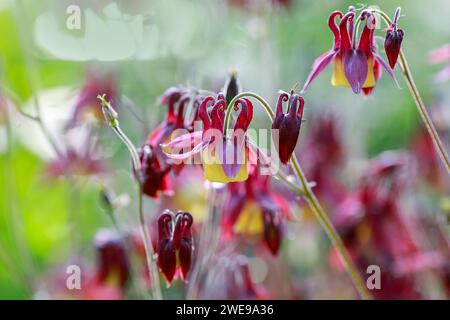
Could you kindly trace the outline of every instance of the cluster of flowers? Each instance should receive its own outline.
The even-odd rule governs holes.
[[[159,104],[167,107],[166,119],[148,137],[144,145],[138,150],[141,167],[139,178],[143,193],[153,199],[176,195],[176,185],[172,180],[190,168],[187,160],[200,157],[193,167],[202,168],[204,180],[224,184],[221,190],[227,194],[227,204],[220,213],[220,236],[225,242],[240,235],[256,238],[275,257],[279,252],[285,231],[285,222],[293,219],[288,196],[271,185],[271,175],[262,175],[258,168],[271,160],[246,135],[253,118],[254,107],[252,101],[244,97],[235,99],[242,91],[236,75],[232,73],[221,93],[205,95],[206,91],[183,87],[171,87],[159,98]],[[332,218],[362,273],[368,264],[375,262],[383,266],[391,286],[380,291],[380,297],[418,297],[411,274],[417,270],[405,270],[406,261],[413,259],[417,268],[443,267],[442,258],[431,257],[417,246],[408,232],[391,232],[395,230],[405,230],[398,200],[403,189],[397,174],[404,163],[396,157],[387,162],[384,158],[375,159],[356,190],[347,192],[335,175],[344,159],[335,118],[320,118],[313,121],[312,133],[302,156],[302,163],[317,186],[315,190],[325,205],[339,208]],[[310,85],[328,65],[333,64],[332,85],[350,87],[355,93],[372,94],[382,70],[395,79],[393,71],[398,59],[404,32],[397,27],[398,12],[387,31],[384,45],[388,63],[381,58],[374,43],[374,35],[376,14],[365,10],[358,19],[365,24],[357,42],[356,11],[351,7],[347,13],[336,11],[329,16],[328,24],[334,36],[333,48],[316,59],[302,91],[306,92]],[[157,256],[157,265],[169,284],[177,277],[186,280],[191,267],[199,257],[194,257],[195,227],[192,213],[164,211],[156,220],[157,236],[151,241]],[[215,277],[206,278],[202,293],[208,298],[219,292],[216,288],[226,288],[225,298],[263,298],[268,296],[262,288],[253,284],[249,273],[248,260],[234,253],[226,256],[217,255],[210,268],[216,271]],[[282,164],[287,165],[294,153],[300,133],[305,103],[303,97],[293,92],[279,92],[272,129],[277,131],[277,156]],[[93,283],[102,284],[114,282],[116,287],[123,289],[130,273],[124,247],[113,241],[99,247],[99,270]],[[75,125],[86,111],[101,117],[95,98],[99,92],[106,93],[108,100],[119,101],[116,87],[111,79],[99,79],[90,75],[76,105],[75,112],[67,127]],[[52,166],[58,172],[65,172],[78,156],[69,153]],[[98,166],[84,167],[85,172],[96,173]],[[234,126],[230,133],[226,127],[230,119]],[[331,263],[339,268],[331,252]],[[135,241],[135,247],[142,247],[142,242]],[[231,154],[233,161],[227,161]]]

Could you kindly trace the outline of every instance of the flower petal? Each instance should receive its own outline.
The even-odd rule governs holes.
[[[210,144],[210,140],[205,140],[195,146],[193,149],[188,152],[184,153],[168,153],[164,152],[164,153],[168,158],[176,160],[182,160],[187,159],[200,152],[204,149]]]
[[[368,74],[368,62],[366,57],[361,51],[357,50],[352,50],[345,56],[344,63],[344,72],[350,85],[355,93],[360,93]]]
[[[192,146],[194,146],[200,143],[202,139],[202,131],[195,131],[197,132],[182,135],[172,140],[167,144],[160,145],[163,149],[168,148],[186,148]]]
[[[313,64],[312,69],[303,87],[302,91],[305,92],[308,88],[311,83],[319,74],[323,72],[326,67],[331,63],[333,59],[336,55],[338,51],[339,50],[331,50],[318,57]]]

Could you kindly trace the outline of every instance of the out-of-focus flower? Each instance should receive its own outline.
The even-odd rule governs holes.
[[[253,283],[250,272],[248,260],[245,256],[234,254],[230,255],[222,255],[214,261],[211,264],[208,268],[206,276],[200,289],[200,298],[205,299],[236,300],[243,300],[268,299],[270,298],[265,290],[262,286]]]
[[[414,135],[412,143],[412,153],[417,162],[418,169],[418,173],[424,180],[429,182],[430,184],[440,190],[444,185],[445,181],[444,177],[442,173],[442,168],[441,163],[437,155],[436,155],[434,143],[426,128],[422,128]]]
[[[434,64],[443,63],[447,63],[447,64],[434,78],[436,82],[444,82],[449,80],[450,78],[450,44],[447,44],[443,46],[430,52],[429,57],[429,61]]]
[[[380,290],[374,290],[375,298],[386,299],[416,299],[421,297],[416,289],[414,274],[427,268],[435,267],[441,258],[422,249],[415,237],[417,231],[405,220],[401,211],[400,196],[404,191],[405,185],[402,178],[402,173],[408,162],[408,158],[405,154],[389,152],[383,154],[371,162],[356,191],[347,197],[338,208],[333,218],[334,224],[340,232],[344,242],[355,262],[364,274],[368,265],[378,265],[382,271],[382,285]],[[334,252],[331,259],[336,262]]]
[[[293,2],[293,0],[266,0],[268,1],[262,0],[264,1],[258,0],[227,0],[227,1],[230,5],[238,7],[244,9],[256,9],[265,4],[270,4],[275,7],[286,8],[288,8],[292,6]]]
[[[307,174],[309,180],[316,183],[314,190],[322,203],[328,207],[333,208],[342,201],[347,192],[345,187],[340,181],[338,175],[341,172],[344,158],[343,142],[341,137],[339,124],[335,115],[323,113],[312,118],[309,122],[311,126],[305,139],[305,146],[298,151],[301,164]]]
[[[377,53],[374,43],[375,15],[367,11],[363,12],[361,19],[365,21],[365,25],[360,37],[359,42],[357,47],[356,39],[352,39],[354,25],[355,11],[351,9],[344,15],[339,11],[334,11],[330,16],[328,22],[329,27],[334,36],[334,48],[317,58],[313,64],[312,69],[307,79],[303,88],[303,92],[305,92],[313,80],[331,63],[333,63],[333,74],[331,82],[333,86],[338,86],[351,87],[355,93],[371,94],[378,80],[381,76],[381,66],[390,77],[394,78],[394,74],[389,67]],[[339,29],[335,22],[336,17],[341,18]]]
[[[191,229],[193,223],[193,219],[190,213],[179,211],[175,214],[169,211],[166,211],[158,217],[158,246],[157,250],[158,254],[157,263],[161,271],[170,285],[174,278],[179,275],[184,282],[190,269],[193,249],[193,241]]]
[[[283,230],[283,220],[291,218],[289,203],[280,195],[270,189],[270,176],[260,176],[256,168],[253,173],[249,176],[248,180],[242,183],[232,183],[228,185],[229,193],[230,197],[227,205],[224,209],[221,224],[223,235],[227,240],[234,235],[240,235],[254,237],[262,237],[266,246],[273,255],[277,254],[281,245]]]
[[[109,72],[104,72],[92,69],[88,71],[85,84],[81,89],[73,107],[73,113],[66,126],[67,129],[72,128],[81,122],[86,120],[91,121],[93,120],[101,122],[103,121],[102,109],[98,102],[97,96],[100,94],[105,94],[105,99],[114,103],[116,107],[120,105],[118,87],[114,76]]]
[[[46,172],[51,178],[55,178],[66,175],[71,176],[88,176],[105,174],[108,170],[106,165],[99,155],[95,147],[95,140],[91,134],[89,134],[85,137],[80,136],[80,138],[85,140],[85,143],[77,147],[68,144],[62,154],[58,156],[55,160],[51,161],[47,166]]]
[[[288,163],[295,148],[299,137],[303,114],[304,105],[304,101],[302,97],[292,92],[289,94],[281,92],[278,99],[274,121],[271,128],[278,133],[278,151],[281,162],[284,164]],[[283,112],[283,102],[285,102],[289,101],[286,113]]]
[[[141,170],[139,179],[142,185],[142,189],[143,193],[153,198],[157,198],[160,192],[166,194],[172,195],[172,190],[169,179],[170,166],[162,162],[158,157],[157,152],[155,152],[155,148],[149,145],[145,145],[138,150],[141,163]]]
[[[97,265],[97,281],[113,286],[117,286],[121,288],[124,288],[128,280],[130,271],[128,257],[123,242],[117,233],[109,229],[102,229],[97,232],[94,240],[94,244],[98,254]]]
[[[205,179],[212,182],[217,182],[226,183],[230,182],[243,181],[248,178],[248,154],[250,150],[246,136],[246,132],[253,117],[253,104],[247,99],[239,99],[232,107],[236,110],[241,110],[235,120],[233,135],[230,137],[224,137],[224,127],[225,113],[227,106],[224,95],[219,94],[217,98],[210,96],[206,97],[202,102],[200,106],[198,115],[203,124],[203,130],[183,135],[174,139],[166,145],[162,146],[172,151],[165,153],[170,158],[176,160],[185,160],[190,158],[197,154],[201,153],[201,159],[203,167]],[[187,149],[191,149],[183,153],[180,152]],[[208,106],[212,107],[208,113]]]

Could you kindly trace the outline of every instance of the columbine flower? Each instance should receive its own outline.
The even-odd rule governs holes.
[[[191,229],[193,223],[193,219],[190,213],[179,211],[175,214],[169,211],[165,211],[158,219],[158,258],[157,262],[158,266],[165,277],[169,285],[170,285],[173,279],[179,274],[184,282],[191,265],[191,259],[193,251],[193,241]]]
[[[97,281],[116,287],[124,288],[129,277],[129,264],[127,255],[122,241],[117,233],[108,229],[102,229],[95,235],[94,244],[97,250],[98,254]]]
[[[291,217],[288,202],[280,195],[270,190],[270,176],[260,176],[255,168],[254,171],[244,183],[233,183],[229,184],[230,198],[224,212],[221,224],[226,239],[234,235],[241,234],[247,236],[260,236],[269,250],[275,256],[278,252],[281,244],[283,231],[283,220]]]
[[[103,122],[102,108],[99,106],[97,97],[99,93],[105,94],[105,98],[109,101],[113,101],[117,107],[118,104],[119,96],[116,80],[111,73],[102,73],[99,71],[89,70],[87,76],[86,82],[80,91],[75,103],[73,113],[66,126],[69,129],[75,126],[84,119],[88,118]]]
[[[50,178],[55,178],[66,175],[69,176],[81,176],[100,175],[105,174],[108,170],[107,166],[100,158],[98,150],[95,149],[96,140],[91,133],[85,136],[87,137],[80,136],[78,139],[83,142],[78,145],[72,145],[68,142],[65,150],[54,160],[47,165],[46,172]]]
[[[201,159],[203,167],[205,179],[214,182],[226,183],[246,180],[248,176],[248,156],[250,148],[249,143],[246,138],[246,133],[253,116],[253,104],[247,99],[239,99],[233,106],[235,110],[240,110],[235,122],[231,137],[225,137],[223,129],[225,114],[227,107],[224,95],[220,93],[216,98],[209,96],[204,99],[199,108],[198,118],[203,122],[203,130],[183,135],[173,140],[163,147],[172,150],[165,154],[170,158],[176,160],[185,160],[190,158],[197,154],[201,153]],[[192,149],[189,152],[180,153],[180,150]]]
[[[358,43],[352,38],[353,34],[355,13],[352,9],[344,15],[339,11],[335,11],[330,15],[328,25],[334,36],[334,48],[317,58],[313,64],[312,69],[303,88],[303,92],[305,92],[313,80],[331,63],[333,63],[333,74],[331,82],[333,86],[338,86],[351,87],[356,94],[362,91],[366,94],[370,94],[373,90],[377,81],[381,76],[381,66],[390,77],[394,78],[393,72],[378,54],[377,55],[373,39],[375,23],[375,16],[367,11],[363,12],[361,19],[366,21]],[[342,19],[337,27],[335,20],[337,16]]]
[[[296,146],[300,131],[304,106],[304,101],[302,97],[292,92],[290,95],[284,92],[281,92],[278,98],[277,106],[274,121],[271,128],[278,130],[278,151],[281,162],[284,164],[288,163]],[[283,102],[288,101],[289,99],[288,107],[286,113],[283,112]]]
[[[139,179],[142,185],[142,189],[143,193],[153,198],[157,198],[160,192],[168,195],[172,194],[172,190],[170,186],[169,178],[169,174],[171,167],[159,159],[154,147],[149,145],[145,145],[137,151],[140,157],[141,164],[141,168],[140,175]]]
[[[176,138],[175,134],[179,129],[183,129],[189,132],[192,132],[194,128],[194,123],[198,118],[198,108],[204,96],[197,94],[192,90],[182,87],[171,87],[160,97],[159,102],[161,104],[167,105],[168,107],[166,118],[154,131],[152,131],[147,139],[147,144],[153,147],[163,162],[167,162],[161,148],[161,144],[167,143],[171,139]],[[183,167],[183,163],[172,165],[171,168],[175,174],[179,174]],[[192,100],[192,117],[187,122],[186,120],[188,105]]]
[[[381,281],[387,284],[374,292],[374,297],[382,299],[402,298],[407,299],[417,299],[421,296],[416,292],[414,274],[421,271],[441,266],[447,260],[438,253],[424,248],[420,242],[422,229],[417,228],[417,217],[409,212],[407,222],[405,218],[400,201],[400,195],[404,194],[407,181],[404,168],[410,159],[407,155],[395,152],[385,152],[371,162],[364,175],[357,190],[352,194],[337,208],[334,218],[334,224],[341,234],[344,242],[361,272],[365,272],[368,265],[377,264],[384,270]],[[334,256],[332,261],[337,264]]]
[[[403,40],[404,35],[404,31],[398,28],[397,25],[400,13],[400,9],[397,9],[393,22],[386,32],[386,36],[384,44],[385,50],[390,66],[393,70],[397,61],[401,47],[401,44]]]

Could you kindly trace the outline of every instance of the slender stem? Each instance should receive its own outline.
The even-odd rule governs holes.
[[[317,199],[317,198],[309,185],[307,180],[295,155],[294,154],[291,160],[291,164],[305,190],[305,196],[313,210],[316,217],[326,232],[335,248],[338,252],[343,263],[348,273],[359,293],[362,299],[366,300],[373,299],[367,288],[358,271],[346,249],[340,237]]]
[[[150,238],[151,239],[148,228],[146,226],[143,207],[143,198],[142,185],[139,181],[139,192],[138,196],[139,210],[139,224],[141,235],[143,239],[146,255],[146,259],[149,270],[149,275],[151,280],[151,284],[153,299],[158,300],[162,300],[162,295],[158,272],[154,257],[155,256],[151,242]]]
[[[303,188],[304,196],[308,201],[308,203],[313,210],[318,221],[327,234],[340,257],[345,267],[357,290],[362,299],[372,299],[371,295],[366,287],[364,282],[358,272],[356,267],[350,257],[340,237],[326,214],[320,204],[311,188],[310,184],[307,180],[295,155],[294,154],[291,160],[291,164]],[[264,108],[272,122],[274,119],[274,114],[269,104],[260,96],[254,93],[249,92],[245,92],[238,95],[230,102],[230,106],[233,106],[238,99],[245,97],[252,97],[258,100]],[[224,128],[227,128],[230,120],[231,110],[234,108],[227,108],[227,112],[224,124]]]
[[[408,86],[410,92],[413,98],[421,117],[425,124],[428,132],[430,135],[434,143],[441,160],[444,165],[446,169],[448,174],[450,175],[450,160],[448,155],[444,147],[443,143],[438,134],[428,113],[415,83],[408,64],[402,49],[400,51],[399,58],[400,64]],[[388,26],[392,25],[392,21],[387,14],[380,10],[374,9],[370,9],[374,12],[378,13],[383,19]],[[398,18],[400,11],[398,8],[396,11],[396,17]]]
[[[139,192],[138,197],[139,226],[145,249],[148,269],[151,283],[153,299],[158,300],[162,300],[162,295],[157,266],[154,258],[155,254],[152,246],[150,233],[145,223],[145,220],[143,204],[143,193],[141,179],[141,173],[142,169],[138,154],[134,145],[122,130],[121,130],[118,119],[118,115],[109,102],[105,100],[105,95],[97,97],[100,101],[104,116],[106,121],[120,139],[126,146],[131,156],[133,164],[133,170],[138,187]]]

